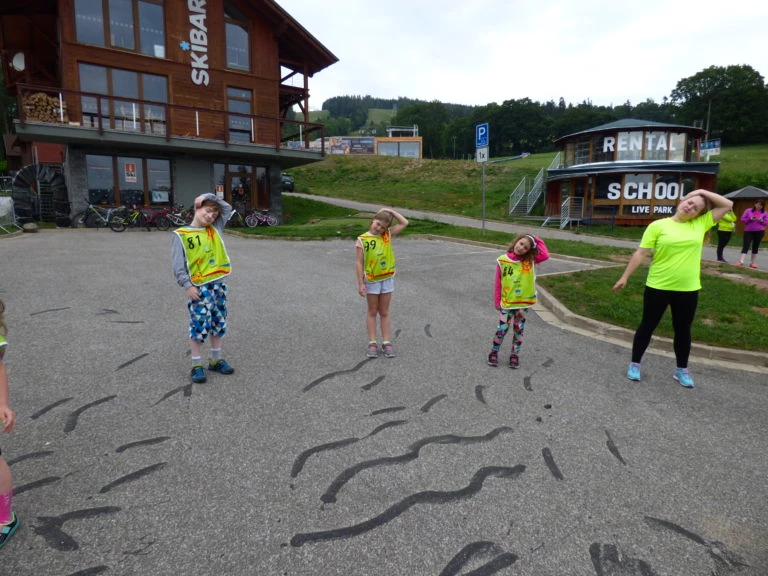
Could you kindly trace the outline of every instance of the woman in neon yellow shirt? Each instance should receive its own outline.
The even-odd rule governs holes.
[[[632,256],[623,274],[613,287],[614,291],[624,289],[630,276],[653,250],[653,259],[650,265],[644,293],[643,312],[641,322],[634,336],[631,361],[627,371],[627,377],[635,382],[641,380],[640,363],[653,334],[668,305],[671,310],[674,334],[673,345],[677,363],[673,379],[685,387],[693,388],[694,382],[688,370],[688,362],[691,346],[691,327],[694,319],[701,287],[700,272],[704,234],[732,208],[732,201],[712,192],[700,189],[690,193],[679,202],[675,216],[654,221],[645,230],[639,247]]]

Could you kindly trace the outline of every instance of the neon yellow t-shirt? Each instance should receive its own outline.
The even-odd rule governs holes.
[[[700,273],[704,234],[713,226],[714,222],[711,211],[686,222],[678,222],[669,217],[654,221],[648,226],[643,235],[640,246],[654,251],[646,283],[649,287],[662,290],[681,291],[680,292],[701,290]]]

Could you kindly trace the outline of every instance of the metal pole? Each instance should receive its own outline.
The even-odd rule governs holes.
[[[486,209],[485,211],[486,206],[485,193],[485,163],[483,163],[482,168],[482,227],[481,229],[483,234],[485,234],[485,219],[486,219],[485,215]]]

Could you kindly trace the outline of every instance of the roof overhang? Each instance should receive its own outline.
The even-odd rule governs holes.
[[[585,164],[559,169],[550,169],[547,173],[548,180],[559,180],[577,177],[584,177],[593,175],[623,173],[684,173],[689,174],[693,173],[718,175],[720,162],[677,162],[661,161],[657,162],[649,161],[626,161],[624,162],[608,162]]]
[[[322,153],[256,144],[241,144],[196,138],[175,136],[168,137],[148,134],[105,131],[100,135],[97,128],[89,128],[56,124],[25,122],[22,127],[19,121],[14,121],[16,137],[22,141],[50,142],[86,148],[119,151],[123,150],[127,153],[145,155],[149,153],[171,156],[180,154],[205,158],[211,161],[222,161],[231,162],[243,159],[255,164],[260,161],[267,163],[277,163],[283,168],[291,168],[316,162],[325,159]]]

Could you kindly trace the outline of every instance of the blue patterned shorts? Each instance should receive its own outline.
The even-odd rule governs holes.
[[[197,287],[201,297],[198,301],[188,301],[188,307],[190,314],[189,335],[190,339],[200,342],[205,342],[209,335],[223,337],[227,329],[227,297],[228,287],[222,282],[211,282]]]

